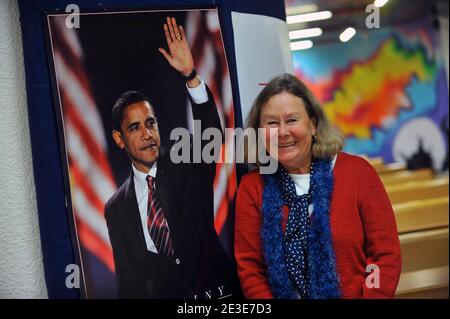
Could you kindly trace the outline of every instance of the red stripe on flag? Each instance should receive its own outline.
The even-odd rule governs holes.
[[[222,199],[216,213],[214,222],[214,226],[217,233],[220,234],[225,223],[228,215],[228,207],[229,205],[227,196],[225,195]]]
[[[89,96],[93,96],[89,85],[89,81],[85,72],[85,69],[83,64],[79,57],[76,55],[74,50],[70,44],[66,40],[62,33],[63,32],[72,32],[77,33],[74,29],[61,30],[59,24],[58,26],[55,19],[51,19],[52,27],[52,41],[56,51],[58,51],[64,59],[64,62],[69,66],[71,71],[75,76],[88,94]]]
[[[72,102],[67,97],[66,93],[63,90],[62,95],[63,106],[65,114],[65,122],[71,122],[78,133],[92,158],[96,162],[98,167],[102,170],[103,175],[105,175],[114,186],[115,183],[111,169],[106,155],[102,148],[92,137],[82,118],[81,118]]]
[[[94,232],[84,223],[77,218],[76,217],[77,228],[77,232],[81,242],[84,247],[95,254],[99,258],[102,263],[106,265],[111,272],[115,272],[113,254],[111,248]]]
[[[71,175],[74,180],[74,187],[78,187],[83,190],[83,192],[90,203],[95,209],[98,213],[100,215],[103,217],[104,205],[105,203],[98,197],[96,192],[93,188],[88,179],[78,167],[75,161],[70,161],[70,169]]]
[[[234,164],[230,173],[227,179],[227,191],[224,195],[222,199],[215,218],[215,222],[214,226],[217,233],[220,234],[225,223],[227,219],[230,203],[232,203],[235,199],[237,188],[236,169]]]

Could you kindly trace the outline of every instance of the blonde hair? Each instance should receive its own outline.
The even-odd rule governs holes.
[[[344,144],[344,139],[342,135],[330,122],[325,115],[318,101],[304,83],[293,75],[288,73],[284,73],[272,79],[259,94],[256,98],[253,104],[247,119],[246,128],[253,128],[257,133],[260,125],[261,110],[271,97],[283,92],[287,92],[300,98],[304,103],[308,115],[311,120],[316,118],[316,140],[312,147],[312,153],[313,157],[318,158],[330,159],[342,149]]]

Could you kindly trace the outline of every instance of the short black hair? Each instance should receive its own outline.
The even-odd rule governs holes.
[[[112,109],[113,129],[121,132],[121,124],[123,120],[124,116],[124,111],[127,106],[139,102],[146,101],[150,104],[151,110],[155,113],[152,105],[148,97],[142,93],[134,90],[130,90],[125,92],[121,94],[114,104]]]

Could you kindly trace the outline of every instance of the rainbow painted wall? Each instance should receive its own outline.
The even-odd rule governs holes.
[[[328,117],[340,130],[347,139],[344,151],[371,156],[382,156],[386,162],[402,161],[413,167],[423,165],[428,162],[437,171],[448,169],[448,89],[447,78],[439,41],[439,31],[434,28],[430,19],[426,19],[401,27],[388,27],[369,30],[365,33],[359,33],[346,44],[339,41],[315,46],[308,50],[296,51],[292,53],[295,72],[312,90],[323,105],[324,110]]]

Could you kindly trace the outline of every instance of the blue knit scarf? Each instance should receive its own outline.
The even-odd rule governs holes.
[[[336,264],[330,228],[329,213],[333,183],[333,178],[330,160],[316,160],[315,166],[315,173],[311,174],[310,189],[314,211],[311,217],[311,222],[309,234],[308,261],[308,287],[310,299],[333,299],[341,297],[339,281],[336,271]],[[286,267],[284,245],[284,237],[282,227],[282,207],[284,203],[282,195],[275,173],[264,175],[265,186],[264,186],[262,207],[263,221],[261,233],[264,257],[266,261],[270,287],[274,298],[285,299],[298,299],[298,294],[293,283],[290,278]]]

